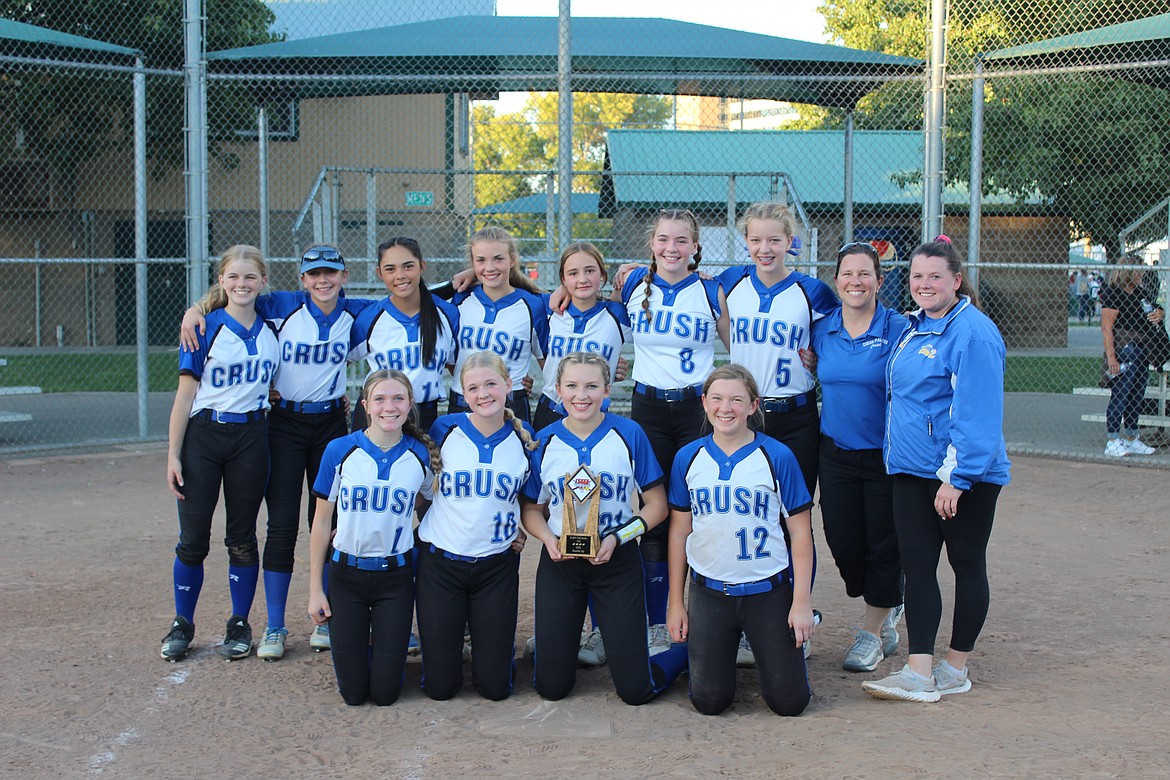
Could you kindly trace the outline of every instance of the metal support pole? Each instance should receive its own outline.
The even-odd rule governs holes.
[[[377,236],[377,180],[375,172],[371,171],[366,174],[366,252],[371,261],[371,267],[375,267],[379,261],[377,254],[378,241]]]
[[[572,166],[573,114],[571,82],[570,0],[559,0],[558,45],[558,117],[559,121],[558,140],[558,190],[560,195],[558,227],[559,247],[563,248],[571,242],[572,228]]]
[[[942,194],[944,150],[943,140],[944,120],[946,33],[947,0],[932,0],[931,22],[932,29],[926,121],[926,154],[924,178],[924,204],[923,241],[927,240],[943,232]]]
[[[854,175],[853,170],[854,148],[854,111],[850,110],[846,113],[844,131],[844,172],[843,195],[843,242],[848,243],[854,240],[853,214],[854,196]]]
[[[269,255],[269,207],[268,162],[269,149],[268,140],[268,121],[266,108],[261,104],[258,108],[257,124],[258,132],[258,164],[259,186],[259,248],[262,256],[267,259]]]
[[[35,345],[39,349],[42,345],[42,268],[40,263],[41,251],[41,239],[36,239],[34,243],[34,253],[36,261],[34,268],[34,284],[35,288],[34,295]]]
[[[146,152],[146,79],[143,60],[139,57],[136,61],[137,71],[133,77],[134,113],[135,241],[136,315],[138,438],[145,439],[149,432],[148,401],[149,380],[148,363],[148,333],[147,320],[148,306],[147,241]]]
[[[203,36],[204,23],[203,0],[184,0],[184,7],[186,146],[187,246],[188,266],[188,303],[193,303],[203,296],[207,287],[209,249],[208,244],[207,187],[207,151],[204,41]]]
[[[968,272],[973,289],[978,290],[978,270],[980,258],[982,190],[982,167],[984,120],[985,86],[982,61],[976,60],[972,100],[971,151],[969,181],[970,187],[969,210],[969,229],[967,255]]]
[[[546,177],[546,229],[545,252],[550,258],[556,256],[556,227],[557,221],[556,176],[550,173]]]
[[[735,252],[737,241],[736,221],[737,207],[737,179],[733,173],[728,179],[726,220],[727,240],[727,263],[736,264],[740,261],[735,256]]]

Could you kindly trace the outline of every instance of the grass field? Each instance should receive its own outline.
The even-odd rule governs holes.
[[[5,356],[9,364],[0,369],[0,386],[40,386],[45,393],[66,392],[134,392],[136,388],[136,356],[131,353],[104,353],[88,354],[25,355]],[[1006,388],[1008,392],[1068,393],[1076,386],[1096,386],[1101,359],[1090,357],[1039,357],[1009,356],[1007,360]],[[150,391],[173,391],[177,385],[177,357],[175,352],[153,352],[148,355]]]

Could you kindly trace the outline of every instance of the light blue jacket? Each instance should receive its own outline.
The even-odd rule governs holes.
[[[1010,466],[1003,436],[1005,345],[996,325],[970,302],[964,295],[954,309],[941,319],[930,319],[923,312],[914,313],[892,353],[886,371],[888,399],[883,453],[888,474],[908,474],[948,483],[961,490],[969,490],[974,483],[983,482],[1005,485],[1010,481]]]

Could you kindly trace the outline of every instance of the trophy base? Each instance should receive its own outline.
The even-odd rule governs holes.
[[[569,557],[579,557],[590,558],[595,557],[599,549],[599,545],[593,536],[582,534],[567,534],[562,537],[560,548],[562,555]]]

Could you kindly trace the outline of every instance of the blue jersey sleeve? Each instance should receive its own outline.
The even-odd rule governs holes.
[[[626,278],[622,286],[621,293],[622,303],[628,306],[632,294],[637,289],[638,285],[644,282],[646,276],[649,272],[648,267],[640,266],[629,273]]]
[[[543,482],[541,472],[543,457],[547,443],[547,438],[542,438],[541,444],[536,451],[528,453],[530,466],[528,478],[522,487],[520,494],[523,498],[532,503],[540,503]],[[546,433],[552,426],[541,430]]]
[[[366,309],[375,306],[380,303],[381,299],[355,298],[349,298],[342,293],[338,303],[344,304],[344,309],[355,318]]]
[[[692,511],[689,496],[689,487],[686,479],[687,473],[698,449],[703,445],[704,439],[699,439],[685,446],[679,450],[674,459],[668,484],[668,503],[671,509],[688,512]]]
[[[748,274],[752,266],[742,265],[729,267],[719,274],[715,279],[719,287],[723,290],[725,294],[729,293],[733,286]]]
[[[785,444],[765,436],[766,440],[764,446],[772,464],[773,472],[777,482],[777,489],[787,513],[794,514],[811,508],[812,500],[805,485],[804,476],[792,451]]]
[[[533,350],[536,357],[542,358],[548,353],[549,331],[549,311],[541,295],[529,295],[526,300],[531,312],[534,335],[533,345],[540,351]]]
[[[307,294],[303,292],[274,291],[257,297],[256,302],[256,312],[262,318],[268,320],[277,319],[282,320],[286,318],[298,308],[306,304]]]
[[[632,326],[629,318],[627,308],[614,301],[602,301],[607,309],[614,317],[622,330],[623,339],[628,341],[630,336],[629,330]]]
[[[814,277],[804,276],[799,282],[809,298],[814,320],[822,318],[839,308],[841,304],[834,292],[823,282]]]
[[[718,295],[720,286],[718,281],[714,279],[708,280],[704,279],[700,281],[703,284],[708,302],[711,308],[714,319],[718,320],[721,315],[721,308],[719,304]]]
[[[614,418],[616,423],[615,427],[626,442],[632,456],[632,463],[635,479],[642,491],[652,488],[662,483],[665,478],[655,456],[648,438],[640,426],[635,422],[622,418]]]
[[[221,325],[210,322],[205,325],[202,333],[197,333],[197,340],[199,345],[194,352],[183,349],[179,349],[179,374],[189,374],[198,380],[202,378],[205,362],[216,333]],[[208,318],[212,318],[209,313]]]
[[[418,458],[422,466],[424,474],[423,480],[419,488],[419,494],[428,501],[433,499],[433,473],[430,468],[430,453],[426,446],[420,441],[412,437],[410,440],[410,450],[414,456]]]

